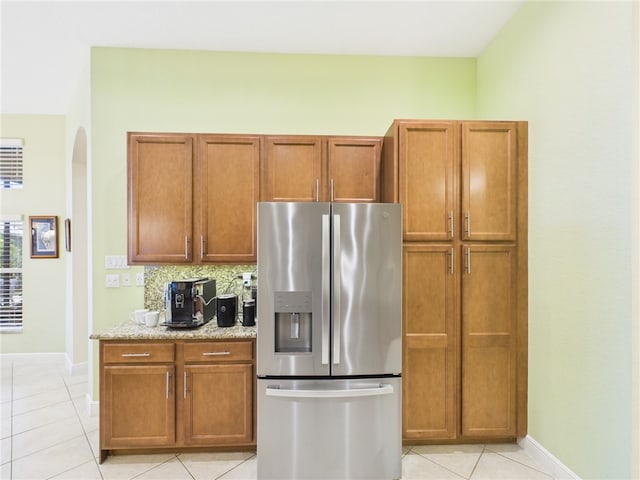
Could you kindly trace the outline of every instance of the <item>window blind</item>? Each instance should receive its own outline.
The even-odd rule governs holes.
[[[23,220],[6,217],[0,217],[0,331],[22,330],[23,310],[22,271]]]
[[[13,188],[22,188],[23,184],[23,143],[22,139],[1,138],[0,141],[0,188],[6,189]]]

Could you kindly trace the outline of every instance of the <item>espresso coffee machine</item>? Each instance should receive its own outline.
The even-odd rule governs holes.
[[[214,318],[216,311],[216,283],[214,279],[204,278],[191,278],[166,283],[164,292],[165,304],[165,325],[172,328],[191,328],[201,326]]]

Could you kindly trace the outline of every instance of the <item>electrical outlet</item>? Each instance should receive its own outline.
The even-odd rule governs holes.
[[[123,286],[131,286],[131,275],[128,273],[123,273],[121,276],[121,281]]]
[[[144,286],[145,282],[144,277],[144,273],[136,273],[135,276],[135,282],[136,286]]]
[[[119,285],[120,276],[117,274],[107,274],[105,280],[106,287],[111,288],[117,288],[121,285]]]
[[[243,282],[243,287],[251,287],[251,282],[252,276],[251,272],[246,272],[242,274]]]

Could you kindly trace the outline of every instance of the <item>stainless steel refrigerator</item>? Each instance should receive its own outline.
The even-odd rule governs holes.
[[[258,203],[257,398],[257,463],[259,479],[396,479],[401,477],[401,354],[401,291],[402,287],[401,206],[396,204],[290,203]]]

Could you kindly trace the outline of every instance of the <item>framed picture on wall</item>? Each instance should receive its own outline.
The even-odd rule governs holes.
[[[65,227],[65,249],[67,252],[71,252],[71,220],[67,218],[64,223]]]
[[[57,216],[30,216],[29,221],[31,232],[31,258],[58,258],[58,247]]]

